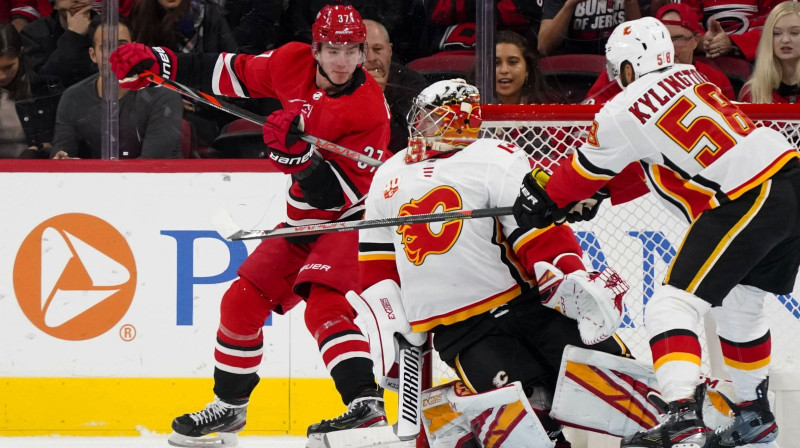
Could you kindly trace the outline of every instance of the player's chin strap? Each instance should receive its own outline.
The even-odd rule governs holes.
[[[337,89],[343,90],[355,81],[355,75],[356,71],[361,69],[361,65],[359,64],[354,71],[350,78],[346,81],[338,84],[331,80],[331,79],[328,75],[324,70],[320,64],[317,64],[318,70],[321,75],[330,83]]]

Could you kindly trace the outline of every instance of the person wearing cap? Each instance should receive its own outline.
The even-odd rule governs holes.
[[[731,83],[727,76],[719,70],[705,63],[695,60],[694,54],[703,37],[704,31],[701,25],[701,18],[695,10],[685,4],[671,3],[660,8],[657,12],[655,17],[665,25],[670,34],[674,47],[674,52],[675,63],[688,64],[694,65],[700,73],[707,77],[709,81],[720,87],[721,92],[729,99],[735,99],[735,93]],[[583,103],[588,104],[603,104],[623,90],[616,81],[605,74],[601,74],[590,89]]]
[[[110,57],[111,66],[122,87],[138,89],[149,83],[135,77],[144,69],[215,94],[236,97],[277,97],[283,108],[270,113],[262,130],[268,164],[292,177],[286,195],[287,220],[277,227],[320,224],[361,219],[374,168],[341,154],[322,150],[300,139],[303,132],[382,161],[389,157],[390,114],[378,82],[360,66],[365,60],[366,30],[359,13],[350,5],[336,4],[322,7],[312,28],[312,45],[294,41],[260,55],[236,54],[174,54],[167,49],[135,43],[121,45]],[[258,371],[264,348],[263,324],[270,313],[284,314],[305,300],[305,323],[310,334],[315,338],[324,362],[348,411],[341,416],[309,426],[309,446],[321,446],[325,432],[387,424],[382,395],[375,382],[368,340],[354,322],[355,314],[344,295],[351,290],[360,292],[357,232],[333,232],[306,237],[264,239],[238,268],[238,277],[222,297],[220,321],[215,348],[214,393],[217,397],[202,410],[175,418],[170,443],[179,446],[196,446],[200,443],[229,443],[245,425],[248,400],[259,380]],[[207,435],[218,432],[217,440]]]

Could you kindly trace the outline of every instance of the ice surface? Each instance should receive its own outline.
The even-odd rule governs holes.
[[[16,437],[0,437],[0,448],[171,448],[167,441],[168,435],[149,435],[138,437],[80,437],[58,436]],[[307,440],[303,437],[282,436],[278,437],[240,436],[238,448],[304,448]]]

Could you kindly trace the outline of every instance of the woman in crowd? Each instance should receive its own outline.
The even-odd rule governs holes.
[[[56,86],[37,78],[27,69],[25,60],[22,56],[22,40],[20,35],[11,23],[2,23],[0,27],[0,158],[35,157],[39,151],[49,145],[52,138],[54,115],[48,112],[54,112],[46,104],[57,102],[57,96],[47,96],[51,89],[53,94],[59,90]],[[26,116],[29,109],[42,110],[41,114],[32,114],[26,121],[20,118]],[[39,95],[45,100],[50,98],[53,100],[35,104]],[[27,107],[34,104],[38,107]],[[46,154],[43,150],[42,157]]]
[[[740,100],[744,102],[759,103],[796,103],[800,97],[800,3],[788,1],[776,6],[768,16],[758,46],[756,60],[752,75],[742,89]]]

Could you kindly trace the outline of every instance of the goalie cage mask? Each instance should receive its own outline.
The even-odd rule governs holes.
[[[414,99],[407,118],[410,134],[405,156],[405,163],[415,163],[448,152],[463,148],[478,139],[481,124],[480,97],[478,89],[461,79],[438,81],[426,88]]]

